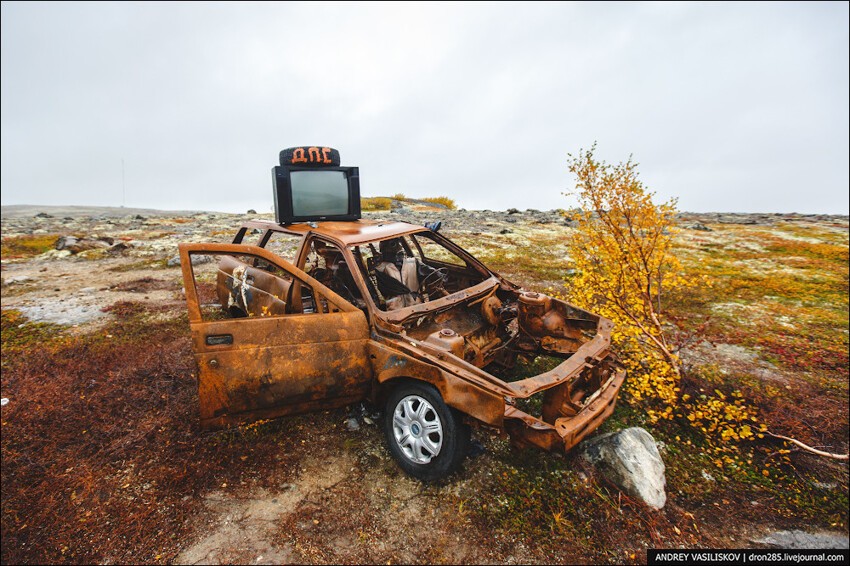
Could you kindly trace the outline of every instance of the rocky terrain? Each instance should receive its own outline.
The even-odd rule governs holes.
[[[504,439],[481,430],[476,436],[478,449],[455,478],[438,485],[424,485],[401,474],[386,452],[373,407],[356,407],[285,419],[222,433],[202,433],[197,426],[196,390],[177,250],[180,242],[229,242],[246,217],[272,219],[272,215],[106,208],[2,206],[3,399],[2,562],[329,563],[352,562],[522,563],[645,562],[647,548],[847,546],[847,464],[819,460],[777,444],[748,448],[752,467],[720,467],[685,443],[685,429],[648,427],[636,409],[623,404],[600,434],[642,425],[656,438],[667,470],[666,501],[659,509],[626,494],[595,471],[586,459],[513,451]],[[777,274],[806,269],[800,282],[829,280],[830,291],[846,289],[847,215],[681,213],[682,249],[695,263],[734,255],[728,266],[731,282],[751,271],[763,294],[704,298],[698,305],[719,320],[711,340],[688,351],[689,361],[722,381],[734,377],[752,381],[763,415],[833,452],[847,451],[847,401],[846,306],[778,301],[787,289],[763,283]],[[517,283],[539,289],[562,287],[569,267],[563,244],[572,226],[560,210],[450,211],[433,205],[395,202],[392,210],[366,213],[365,217],[418,223],[442,220],[444,233]],[[755,323],[777,329],[775,345],[748,330]],[[830,348],[808,354],[798,351],[807,340]]]
[[[74,326],[94,321],[105,316],[101,309],[119,300],[168,301],[176,287],[175,276],[179,278],[177,244],[181,242],[230,241],[239,223],[247,218],[274,219],[272,214],[235,214],[193,211],[166,211],[104,207],[63,207],[14,205],[2,207],[2,234],[4,238],[57,235],[56,247],[26,262],[3,258],[3,307],[20,309],[29,319]],[[517,234],[524,235],[533,230],[551,233],[572,224],[561,211],[518,210],[498,211],[446,210],[430,204],[405,206],[395,201],[392,211],[364,213],[364,217],[421,224],[442,219],[444,233],[456,238]],[[710,224],[770,226],[779,223],[847,222],[847,216],[788,214],[681,213],[680,222],[686,230],[711,231]],[[127,288],[122,284],[139,277],[138,273],[171,267],[171,284],[149,284],[140,297],[140,288]],[[476,252],[474,243],[469,250]]]

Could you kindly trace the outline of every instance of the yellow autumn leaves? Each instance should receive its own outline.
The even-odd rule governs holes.
[[[710,284],[705,277],[685,271],[673,251],[673,238],[676,233],[676,199],[657,205],[638,177],[637,164],[632,161],[611,165],[595,158],[595,145],[568,158],[569,169],[577,178],[575,194],[580,207],[571,214],[576,227],[568,246],[575,274],[567,281],[567,294],[570,301],[612,320],[615,324],[612,340],[628,372],[627,400],[642,407],[651,423],[679,417],[709,437],[718,439],[720,449],[724,443],[749,439],[758,434],[756,412],[738,393],[729,398],[718,390],[715,395],[692,398],[681,393],[681,368],[675,327],[664,318],[665,304],[690,287]]]

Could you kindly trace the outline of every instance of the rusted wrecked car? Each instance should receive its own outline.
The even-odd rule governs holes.
[[[602,423],[613,411],[625,373],[610,350],[611,321],[560,300],[522,289],[501,277],[433,228],[398,222],[360,220],[358,168],[339,168],[337,159],[318,164],[292,161],[298,150],[321,159],[324,148],[294,148],[281,153],[281,167],[274,167],[277,221],[246,220],[230,244],[187,243],[179,245],[198,377],[201,423],[204,428],[215,428],[368,401],[383,410],[385,434],[390,451],[404,472],[427,481],[450,474],[466,456],[471,425],[489,427],[507,433],[514,444],[552,451],[567,451]],[[339,188],[327,191],[344,204],[306,203],[296,196],[315,193],[322,184],[313,179],[301,190],[301,174],[343,169]],[[542,356],[560,357],[563,361],[548,372],[511,382],[499,376],[520,357]]]

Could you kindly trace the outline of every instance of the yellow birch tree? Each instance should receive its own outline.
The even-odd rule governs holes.
[[[577,226],[569,243],[569,251],[576,272],[568,286],[569,300],[613,320],[616,326],[613,339],[629,371],[629,390],[634,398],[658,401],[648,412],[650,419],[671,418],[676,404],[681,371],[676,345],[671,343],[669,328],[664,319],[664,299],[672,293],[692,284],[672,250],[672,239],[675,233],[676,199],[657,205],[652,202],[653,193],[648,191],[638,177],[637,164],[631,160],[613,166],[595,158],[595,144],[588,150],[581,150],[577,156],[569,154],[569,169],[577,178],[575,194],[580,208],[571,215]]]

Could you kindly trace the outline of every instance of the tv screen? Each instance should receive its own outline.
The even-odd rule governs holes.
[[[290,171],[290,178],[293,216],[327,216],[348,214],[349,194],[348,181],[343,171],[329,170],[306,170],[302,171]]]
[[[276,221],[281,224],[322,220],[355,220],[361,217],[358,167],[341,166],[307,167],[286,165],[274,167],[272,171],[273,177]]]

